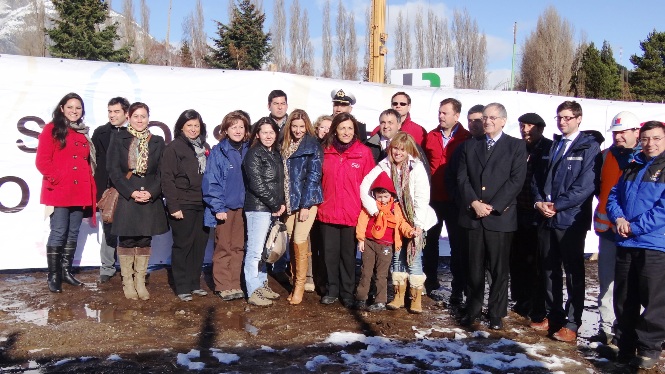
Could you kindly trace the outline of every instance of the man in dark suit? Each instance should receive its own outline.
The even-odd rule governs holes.
[[[462,144],[457,175],[458,192],[460,197],[459,223],[468,243],[467,302],[466,314],[461,321],[462,326],[471,326],[480,318],[484,295],[486,263],[491,276],[491,283],[488,304],[491,329],[499,330],[503,328],[502,318],[507,315],[508,297],[509,258],[512,233],[517,230],[516,198],[525,182],[527,157],[525,144],[522,140],[509,136],[502,131],[507,121],[507,113],[505,107],[497,102],[486,105],[483,111],[483,126],[486,136],[471,139]]]
[[[96,156],[96,167],[94,177],[97,189],[97,200],[98,202],[106,188],[111,186],[109,179],[109,175],[106,165],[107,153],[112,135],[121,131],[126,131],[126,127],[128,119],[128,109],[130,105],[129,101],[125,98],[121,97],[115,97],[110,100],[108,104],[108,123],[95,129],[91,138],[92,141],[95,146]],[[101,262],[100,273],[100,283],[108,282],[111,277],[115,274],[115,253],[117,245],[117,236],[110,234],[112,224],[104,223],[102,241],[100,249],[100,258]]]

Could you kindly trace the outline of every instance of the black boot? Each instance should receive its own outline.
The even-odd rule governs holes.
[[[75,242],[67,242],[63,248],[62,259],[62,280],[65,282],[74,286],[83,286],[83,283],[74,278],[71,273],[71,269],[75,254],[77,243]]]
[[[60,293],[62,280],[61,273],[61,258],[60,247],[51,246],[47,246],[47,253],[46,253],[48,269],[48,276],[47,280],[48,286],[50,291],[56,293]]]

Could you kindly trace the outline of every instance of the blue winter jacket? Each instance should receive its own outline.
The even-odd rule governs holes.
[[[532,183],[532,190],[535,202],[553,202],[557,213],[550,219],[540,216],[540,220],[545,220],[546,227],[558,229],[566,229],[572,227],[587,230],[591,228],[592,216],[592,199],[599,183],[599,179],[602,162],[602,155],[600,151],[600,144],[603,140],[601,135],[596,132],[581,132],[569,147],[565,154],[553,166],[552,162],[559,145],[562,139],[562,135],[555,135],[554,140],[548,155],[544,155],[541,161],[536,167]]]
[[[319,141],[312,136],[306,134],[298,148],[286,161],[289,177],[289,188],[290,210],[294,212],[302,208],[310,208],[323,202],[322,186],[321,185],[323,152]]]
[[[612,189],[608,198],[607,211],[609,219],[613,222],[622,217],[629,221],[632,235],[626,238],[616,235],[616,246],[644,248],[665,252],[665,152],[648,161],[643,153],[636,156],[633,162],[625,169],[618,183]]]
[[[208,158],[202,184],[203,199],[206,207],[204,215],[204,225],[210,227],[215,227],[217,223],[216,213],[225,212],[231,209],[238,209],[243,207],[245,196],[245,188],[242,171],[242,162],[248,150],[248,142],[243,142],[240,150],[233,149],[227,137],[213,148]]]

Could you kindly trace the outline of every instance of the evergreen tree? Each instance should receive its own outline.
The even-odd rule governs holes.
[[[117,33],[118,23],[104,25],[108,17],[108,2],[96,0],[52,0],[53,5],[58,14],[58,19],[54,19],[54,28],[45,30],[53,43],[49,48],[51,55],[55,57],[101,61],[127,62],[129,57],[129,49],[125,47],[116,50],[113,43],[120,38]]]
[[[592,41],[585,51],[583,55],[581,68],[584,74],[584,87],[585,97],[592,98],[601,98],[603,94],[605,81],[604,81],[607,75],[607,70],[600,58],[600,51],[596,48],[594,43]]]
[[[233,7],[229,25],[216,21],[218,28],[218,38],[213,38],[214,46],[211,54],[205,60],[213,67],[225,69],[244,70],[260,70],[262,65],[270,59],[271,55],[270,34],[263,31],[263,26],[265,19],[265,14],[259,11],[250,0],[241,0]]]
[[[622,93],[621,77],[620,66],[614,58],[610,43],[604,40],[600,55],[601,62],[606,66],[607,74],[605,81],[604,89],[602,98],[609,99],[621,99]]]
[[[573,66],[573,74],[571,78],[571,89],[574,94],[579,97],[583,97],[601,99],[620,99],[622,96],[620,74],[618,66],[614,59],[610,45],[605,40],[602,49],[599,51],[592,42],[588,45],[582,45],[583,50],[579,64]]]
[[[193,58],[189,44],[187,40],[183,40],[182,45],[180,49],[178,54],[180,59],[180,66],[185,67],[192,67],[193,65]]]
[[[630,58],[631,63],[635,66],[635,70],[630,74],[629,79],[631,86],[631,90],[634,95],[636,100],[651,102],[662,102],[665,98],[665,32],[658,32],[654,29],[647,37],[647,39],[641,42],[640,46],[643,52],[643,56],[633,55]]]

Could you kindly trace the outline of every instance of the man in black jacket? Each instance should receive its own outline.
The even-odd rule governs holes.
[[[480,316],[484,297],[485,271],[486,263],[492,278],[488,302],[488,311],[491,329],[499,330],[503,328],[502,318],[507,315],[508,296],[509,254],[512,235],[517,228],[516,198],[524,183],[526,175],[526,148],[523,141],[507,135],[502,131],[507,121],[507,113],[505,107],[498,103],[490,103],[483,109],[483,117],[485,136],[467,140],[461,146],[457,177],[459,201],[459,224],[466,239],[468,255],[467,290],[468,290],[466,314],[460,323],[464,326],[470,326],[476,322]]]
[[[109,122],[102,126],[96,128],[91,138],[95,146],[96,154],[96,167],[94,176],[97,190],[97,202],[100,199],[105,189],[110,186],[109,175],[106,165],[106,156],[112,136],[121,131],[126,131],[126,125],[128,120],[127,113],[130,103],[126,98],[120,97],[115,97],[108,102],[108,114]],[[100,283],[105,283],[116,273],[115,262],[115,252],[117,245],[117,237],[110,234],[111,228],[111,224],[103,224],[103,233],[100,254],[101,265],[100,270]]]

